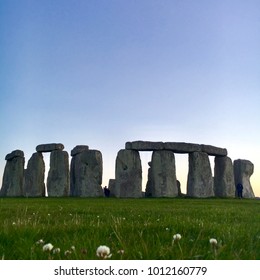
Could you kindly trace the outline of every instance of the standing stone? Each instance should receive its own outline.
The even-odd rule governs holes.
[[[254,167],[253,163],[248,160],[245,160],[239,159],[234,161],[234,168],[235,184],[236,186],[239,182],[240,183],[243,185],[243,197],[246,198],[254,198],[255,196],[250,182],[250,178],[254,171]]]
[[[118,191],[116,188],[116,180],[114,179],[109,179],[108,189],[110,190],[110,196],[113,197],[117,197],[117,199],[120,195],[119,189]]]
[[[69,194],[69,165],[68,152],[59,150],[55,150],[51,152],[50,159],[50,167],[47,180],[47,188],[48,196],[51,197],[59,197],[68,196]]]
[[[45,187],[44,180],[45,166],[42,154],[38,152],[34,153],[31,158],[30,158],[28,162],[27,169],[25,170],[24,187],[24,195],[27,197],[41,197],[45,196]]]
[[[18,197],[23,196],[23,187],[24,169],[24,165],[25,161],[24,154],[21,150],[16,150],[6,156],[6,161],[7,159],[6,165],[4,171],[3,178],[2,187],[0,191],[0,196],[7,197]]]
[[[232,161],[229,157],[225,156],[221,157],[217,156],[218,157],[215,157],[214,180],[214,186],[215,196],[220,197],[235,197],[235,187],[234,174]]]
[[[161,151],[157,151],[153,152],[152,156],[151,169],[151,197],[174,197],[178,196],[178,192],[176,176],[175,161],[175,157],[173,152],[165,150]]]
[[[202,197],[200,198],[210,197],[214,196],[213,183],[212,173],[209,158],[207,154],[202,152],[195,152],[189,154],[189,169],[188,178],[187,191],[187,195],[191,197]]]
[[[179,197],[183,196],[183,195],[181,191],[181,184],[179,180],[177,180],[177,185],[178,195]]]
[[[102,156],[101,152],[96,150],[85,150],[84,152],[78,153],[72,158],[71,165],[71,178],[70,180],[71,184],[71,188],[70,190],[71,196],[88,197],[97,197],[104,196],[103,191],[101,186],[102,182],[103,165]]]
[[[137,198],[142,197],[142,169],[140,157],[139,152],[135,150],[125,150],[123,149],[118,152],[116,160],[116,189],[120,190],[120,197],[125,198]]]
[[[151,168],[152,162],[148,162],[149,167],[148,170],[148,176],[145,192],[145,197],[152,197],[153,191],[154,189],[152,175],[152,170]]]

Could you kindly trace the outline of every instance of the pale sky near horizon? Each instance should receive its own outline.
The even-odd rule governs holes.
[[[260,0],[254,0],[99,0],[34,0],[0,0],[0,125],[1,129],[0,148],[0,180],[4,170],[6,154],[16,149],[24,150],[27,163],[38,144],[55,142],[64,144],[67,152],[77,145],[87,145],[102,152],[104,165],[103,186],[107,185],[109,178],[114,178],[116,153],[125,146],[125,142],[135,140],[185,142],[213,145],[226,148],[231,159],[246,159],[251,161],[255,168],[251,183],[256,196],[260,196],[260,131],[259,127],[260,85]],[[188,157],[184,155],[176,155],[177,177],[181,180],[182,191],[186,193],[186,184]],[[147,165],[152,153],[141,153],[144,167],[143,180],[145,185],[147,178]],[[48,165],[48,155],[45,155],[46,165]]]

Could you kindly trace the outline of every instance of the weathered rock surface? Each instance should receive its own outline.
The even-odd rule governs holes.
[[[164,146],[163,142],[159,142],[143,141],[135,141],[131,142],[126,142],[125,147],[128,150],[148,151],[159,150],[163,150],[164,148]]]
[[[234,166],[235,186],[236,185],[239,183],[242,183],[243,187],[243,197],[246,198],[254,198],[255,196],[250,182],[250,178],[254,171],[254,167],[253,163],[248,160],[247,160],[237,159],[239,160],[235,160],[233,164]]]
[[[201,149],[199,144],[188,143],[182,142],[168,142],[164,143],[164,149],[169,150],[176,153],[189,153],[194,152],[202,150]]]
[[[95,197],[104,196],[103,191],[101,186],[102,182],[103,163],[102,156],[101,152],[96,150],[87,150],[73,156],[71,161],[70,182],[70,192],[72,196],[87,197]]]
[[[50,167],[47,180],[47,188],[48,196],[51,197],[59,197],[68,196],[69,194],[69,157],[67,151],[55,150],[51,152],[50,159]]]
[[[119,198],[120,196],[120,190],[117,190],[116,187],[116,180],[114,179],[109,179],[108,189],[110,190],[110,195],[111,197],[115,197]]]
[[[213,183],[212,173],[210,164],[209,159],[207,154],[202,152],[195,152],[189,154],[189,168],[187,188],[187,195],[191,197],[202,197],[200,198],[210,197],[214,196]]]
[[[85,145],[78,145],[74,147],[71,151],[71,156],[74,156],[85,151],[89,150],[89,146]]]
[[[215,157],[214,179],[214,188],[215,196],[220,197],[235,197],[235,191],[236,191],[235,187],[234,174],[232,160],[228,157],[225,156],[221,157],[217,156],[219,157]]]
[[[19,150],[16,150],[6,156],[6,161],[7,159],[6,165],[4,171],[1,190],[0,191],[0,196],[7,197],[18,197],[23,196],[23,192],[24,172],[24,165],[25,161],[23,152]]]
[[[20,150],[15,150],[10,153],[6,155],[5,160],[11,160],[16,157],[24,158],[24,152]]]
[[[153,183],[152,174],[152,170],[151,168],[152,162],[148,162],[149,167],[148,170],[148,176],[146,186],[145,193],[145,197],[152,197],[154,188]]]
[[[215,146],[207,145],[202,144],[201,146],[200,144],[201,152],[202,152],[206,153],[211,156],[227,156],[228,153],[227,150],[228,149],[216,147]]]
[[[45,187],[44,180],[45,166],[42,154],[37,152],[35,154],[34,152],[32,156],[29,160],[27,165],[27,169],[25,170],[24,185],[24,195],[27,197],[40,197],[45,196]]]
[[[175,153],[183,153],[204,152],[208,154],[208,155],[215,156],[225,156],[227,155],[227,151],[226,149],[213,146],[209,145],[199,144],[180,142],[162,142],[140,141],[135,141],[133,142],[127,142],[126,141],[125,148],[129,150],[146,151],[152,151],[167,150],[171,151]]]
[[[164,150],[162,151],[154,151],[152,157],[150,175],[151,186],[150,187],[150,192],[152,197],[174,197],[178,196],[177,182],[176,178],[175,159],[174,153],[170,151]]]
[[[51,152],[55,150],[62,150],[64,149],[64,145],[60,143],[51,143],[49,144],[41,144],[36,147],[36,151],[39,152]]]
[[[116,189],[120,191],[120,197],[127,198],[127,197],[131,198],[135,198],[142,197],[142,169],[140,157],[139,152],[134,150],[125,150],[123,149],[118,152],[116,160]]]

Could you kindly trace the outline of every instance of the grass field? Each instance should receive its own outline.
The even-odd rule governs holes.
[[[231,259],[235,260],[260,259],[260,200],[218,199],[189,199],[185,198],[173,199],[115,199],[45,198],[1,198],[0,203],[0,259],[97,259],[96,250],[101,244],[109,247],[112,255],[110,259],[125,259],[129,260],[144,259],[185,259],[189,260],[202,259]],[[55,247],[50,251],[43,251],[43,245],[50,243]],[[216,239],[217,244],[210,244],[209,239]],[[181,239],[173,241],[173,236],[177,234]]]

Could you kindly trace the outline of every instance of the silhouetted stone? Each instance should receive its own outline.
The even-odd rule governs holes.
[[[10,153],[6,155],[5,160],[11,160],[16,157],[24,158],[24,152],[20,150],[15,150]]]
[[[214,188],[215,196],[222,197],[235,197],[235,187],[234,174],[232,161],[229,157],[223,156],[221,157],[217,156],[219,157],[215,157],[214,178]]]
[[[209,145],[199,144],[180,142],[162,142],[142,141],[135,141],[131,142],[127,142],[126,141],[125,148],[129,150],[146,151],[152,151],[167,150],[171,151],[175,153],[183,153],[204,152],[208,154],[208,155],[217,156],[226,156],[227,154],[227,150],[225,149]]]
[[[255,196],[252,187],[251,188],[250,178],[254,171],[254,167],[253,163],[248,160],[245,160],[239,159],[234,161],[234,168],[235,184],[236,186],[239,182],[240,183],[243,185],[243,197],[246,198],[254,198]]]
[[[213,156],[227,156],[227,149],[223,148],[221,148],[209,145],[200,145],[201,148],[201,152],[207,153],[208,155]]]
[[[118,197],[116,198],[120,197],[120,190],[117,190],[116,187],[116,180],[114,179],[109,179],[109,182],[108,187],[110,191],[110,196],[113,197]]]
[[[210,164],[208,156],[206,153],[199,152],[189,153],[189,169],[188,178],[187,191],[187,195],[191,197],[210,197],[214,196],[213,183],[212,173]]]
[[[66,151],[56,150],[51,152],[50,159],[50,167],[47,180],[47,188],[48,196],[51,197],[59,197],[68,196],[69,194],[69,163],[68,154]]]
[[[62,150],[64,149],[64,145],[60,143],[51,143],[49,144],[41,144],[36,147],[36,151],[39,152],[51,152],[55,150]]]
[[[101,152],[96,150],[87,150],[73,156],[71,163],[71,172],[70,170],[71,178],[71,187],[70,192],[72,196],[89,197],[97,197],[104,196],[102,186],[101,188],[102,180],[103,164]]]
[[[2,186],[0,192],[0,196],[7,197],[18,197],[23,196],[23,192],[24,172],[24,164],[25,162],[24,155],[23,151],[20,150],[16,150],[9,154],[5,157],[7,161],[6,164],[3,175]]]
[[[71,156],[74,156],[85,151],[89,150],[89,146],[85,145],[78,145],[74,147],[71,151]]]
[[[174,197],[178,196],[177,182],[176,178],[175,159],[174,153],[170,151],[165,150],[161,151],[154,151],[152,155],[151,168],[151,197]]]
[[[142,169],[140,157],[139,152],[134,150],[120,150],[117,155],[116,162],[116,189],[120,191],[120,197],[124,197],[135,198],[142,197]]]
[[[44,180],[45,166],[42,154],[38,152],[37,152],[32,155],[28,162],[27,169],[25,170],[24,187],[24,195],[27,197],[41,197],[45,196],[45,187]]]
[[[164,144],[164,148],[165,150],[169,150],[176,153],[186,153],[197,152],[201,150],[201,148],[199,144],[188,143],[182,142],[165,142]]]
[[[163,150],[164,149],[163,142],[159,142],[143,141],[134,141],[132,142],[126,142],[125,147],[128,150],[148,151],[161,150]]]

